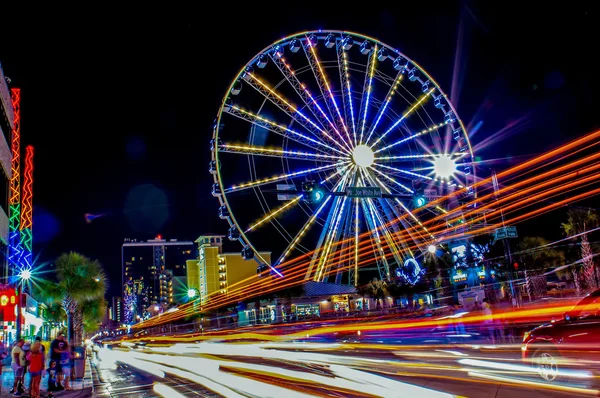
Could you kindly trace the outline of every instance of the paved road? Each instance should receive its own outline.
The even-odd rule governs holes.
[[[297,396],[392,397],[450,397],[454,396],[508,398],[561,398],[594,395],[598,393],[584,384],[574,385],[545,384],[527,368],[519,369],[518,347],[438,346],[399,346],[353,343],[334,343],[284,342],[280,343],[248,342],[224,343],[214,342],[167,344],[156,346],[128,346],[101,350],[99,367],[106,381],[99,396],[112,397],[157,397],[278,396],[293,397]]]

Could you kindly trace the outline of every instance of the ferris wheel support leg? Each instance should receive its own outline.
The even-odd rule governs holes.
[[[344,240],[339,251],[340,255],[336,265],[337,265],[337,269],[335,279],[335,284],[341,284],[343,275],[346,272],[351,272],[349,271],[353,266],[354,254],[351,252],[355,249],[350,242],[355,240],[345,239]],[[347,215],[344,221],[344,232],[343,236],[355,236],[355,227],[356,207],[354,201],[350,205],[350,211],[346,213]],[[344,260],[346,253],[348,257],[348,265],[344,265],[347,263]],[[351,283],[351,279],[349,275],[349,284]]]
[[[365,201],[362,202],[363,212],[367,223],[367,227],[371,233],[371,238],[373,243],[374,241],[375,251],[374,249],[376,263],[379,274],[380,280],[388,280],[390,275],[389,266],[381,241],[377,226],[374,222],[369,208]]]

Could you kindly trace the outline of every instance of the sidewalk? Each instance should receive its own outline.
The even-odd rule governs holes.
[[[53,392],[54,397],[68,398],[73,397],[84,398],[93,396],[92,389],[92,377],[89,362],[86,367],[86,373],[84,378],[70,382],[73,391],[67,391]],[[5,365],[2,369],[0,389],[0,398],[6,398],[14,396],[9,393],[12,388],[14,380],[13,372],[11,368]],[[47,397],[47,377],[42,379],[41,386],[41,397]],[[27,392],[21,397],[29,397],[28,391],[29,387],[29,374],[26,374],[25,379],[25,385]]]

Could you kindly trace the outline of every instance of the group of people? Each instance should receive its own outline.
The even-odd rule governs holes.
[[[11,353],[12,360],[11,364],[14,374],[14,382],[13,387],[10,393],[16,396],[20,396],[25,393],[24,382],[25,375],[28,371],[30,376],[29,395],[32,398],[40,398],[40,386],[42,377],[48,377],[48,397],[52,397],[52,391],[71,390],[69,383],[71,375],[71,350],[67,342],[62,331],[50,345],[49,361],[47,371],[46,368],[46,355],[45,348],[41,343],[41,337],[36,337],[33,343],[26,343],[24,339],[18,340],[13,347]],[[64,379],[64,388],[62,384]]]

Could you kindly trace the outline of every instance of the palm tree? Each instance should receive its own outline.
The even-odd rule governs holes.
[[[378,279],[373,279],[369,284],[370,296],[376,300],[376,308],[381,309],[380,300],[387,296],[387,286],[386,282]]]
[[[46,282],[42,287],[43,293],[50,303],[60,303],[67,314],[68,340],[70,345],[80,345],[83,331],[84,313],[84,308],[95,300],[103,298],[106,291],[106,277],[102,267],[97,260],[92,260],[81,254],[74,252],[61,254],[55,262],[57,282]]]
[[[567,213],[567,222],[560,225],[567,236],[576,236],[581,234],[581,253],[583,268],[582,272],[578,272],[574,273],[575,278],[580,277],[584,281],[588,288],[597,288],[600,281],[600,277],[594,263],[592,250],[586,232],[598,226],[598,215],[590,209],[578,209],[569,209]]]
[[[92,300],[86,302],[82,309],[83,323],[83,332],[87,334],[92,333],[98,330],[98,326],[102,321],[106,312],[107,308],[107,301],[102,297]]]
[[[518,248],[519,250],[518,257],[522,260],[524,268],[528,270],[537,270],[546,271],[547,268],[555,268],[565,264],[565,255],[561,250],[553,249],[548,247],[550,243],[549,241],[542,237],[532,236],[534,237],[525,236],[518,244]]]

